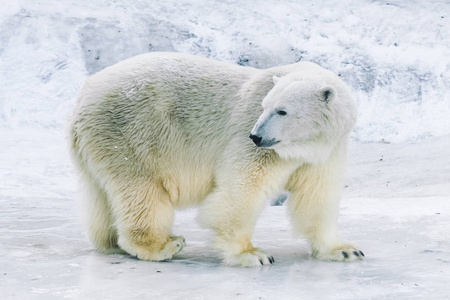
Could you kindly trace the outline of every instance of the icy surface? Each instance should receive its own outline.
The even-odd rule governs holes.
[[[327,299],[450,299],[450,105],[447,94],[450,87],[450,1],[307,1],[211,1],[74,0],[52,1],[0,0],[0,299]],[[268,207],[259,220],[252,242],[274,256],[277,261],[274,266],[242,269],[220,265],[220,256],[208,244],[210,232],[199,228],[195,222],[196,209],[177,213],[174,232],[187,238],[187,246],[173,261],[158,263],[142,262],[127,256],[98,254],[88,241],[77,216],[76,197],[76,176],[68,158],[63,128],[78,89],[87,76],[120,60],[148,51],[176,51],[190,53],[248,66],[262,68],[304,60],[313,61],[341,75],[359,99],[359,119],[352,137],[348,173],[344,188],[340,221],[341,234],[361,247],[367,259],[360,263],[328,263],[311,259],[306,241],[292,238],[284,207]]]
[[[401,145],[371,144],[352,144],[348,174],[341,207],[340,226],[342,235],[360,246],[366,255],[365,261],[358,263],[334,263],[317,261],[310,257],[308,244],[301,238],[293,239],[284,206],[268,207],[258,221],[253,240],[254,244],[273,255],[277,262],[271,267],[237,268],[221,266],[220,255],[207,244],[212,232],[200,228],[194,220],[196,209],[177,212],[174,233],[184,235],[188,244],[173,261],[157,263],[140,261],[124,255],[104,255],[96,252],[88,241],[76,214],[76,178],[67,155],[63,135],[57,130],[29,130],[10,133],[1,130],[2,144],[0,151],[0,175],[2,186],[0,193],[0,295],[4,299],[251,299],[450,299],[448,284],[450,277],[450,199],[449,195],[450,159],[447,150],[450,146],[450,137],[429,140],[426,147],[422,144]]]

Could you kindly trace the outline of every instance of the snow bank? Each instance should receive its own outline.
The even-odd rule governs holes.
[[[348,0],[296,3],[289,1],[218,1],[135,1],[131,0],[109,1],[77,1],[73,0],[37,2],[18,0],[3,2],[0,14],[0,128],[61,127],[73,104],[76,93],[86,76],[116,62],[140,53],[152,51],[176,51],[190,53],[249,66],[262,68],[304,60],[313,61],[340,74],[353,90],[359,101],[359,120],[353,136],[355,140],[363,142],[381,141],[390,142],[416,141],[430,137],[450,134],[450,102],[445,96],[450,86],[450,14],[450,3],[446,1],[352,1]]]

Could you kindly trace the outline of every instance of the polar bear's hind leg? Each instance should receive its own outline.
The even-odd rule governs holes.
[[[183,237],[179,236],[173,236],[171,231],[174,215],[174,208],[166,189],[159,183],[150,183],[136,179],[137,180],[130,181],[135,183],[119,188],[114,200],[120,207],[116,210],[117,218],[116,222],[119,238],[118,243],[121,248],[131,255],[143,260],[154,261],[158,261],[170,259],[182,250],[185,245],[185,241]]]
[[[84,211],[85,221],[87,225],[87,231],[89,239],[99,251],[107,254],[120,253],[125,252],[118,247],[118,237],[117,232],[113,224],[113,220],[110,208],[108,204],[106,192],[99,186],[91,176],[83,172],[82,180],[84,196],[82,205]]]

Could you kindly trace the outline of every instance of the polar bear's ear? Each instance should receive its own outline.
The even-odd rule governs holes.
[[[281,77],[275,76],[275,75],[271,78],[273,79],[273,83],[275,84],[279,81]]]
[[[332,86],[325,86],[321,88],[319,92],[320,98],[320,100],[325,102],[328,103],[334,99],[335,99],[336,95],[336,91],[334,87]]]

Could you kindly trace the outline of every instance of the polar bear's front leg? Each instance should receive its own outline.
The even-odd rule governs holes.
[[[319,165],[307,164],[300,167],[290,178],[287,187],[290,194],[287,204],[294,231],[306,237],[310,244],[312,249],[312,256],[318,259],[330,261],[354,261],[363,259],[364,255],[359,249],[339,237],[337,229],[337,220],[339,212],[339,202],[343,171],[343,164],[346,162],[337,153],[333,153],[328,162]]]
[[[232,266],[241,266],[245,267],[267,265],[274,263],[274,258],[263,251],[253,246],[251,242],[252,233],[258,216],[265,202],[263,198],[253,197],[243,192],[235,191],[235,194],[229,194],[222,190],[217,190],[209,195],[201,207],[199,219],[203,226],[214,230],[216,234],[213,240],[213,245],[222,252],[224,264]]]

